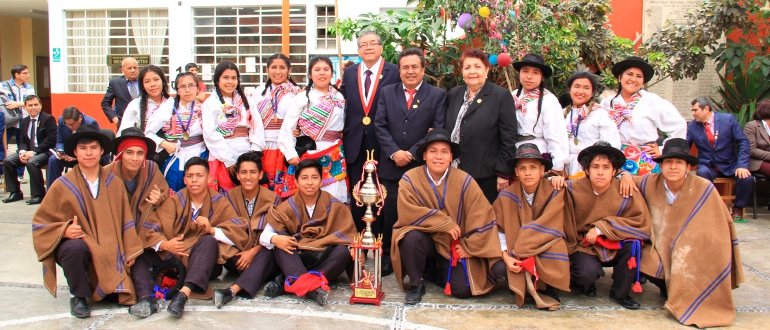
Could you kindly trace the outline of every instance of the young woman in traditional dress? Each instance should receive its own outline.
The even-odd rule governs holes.
[[[343,203],[347,203],[348,190],[346,181],[347,173],[341,137],[344,125],[345,109],[345,101],[343,96],[330,82],[333,75],[332,62],[326,57],[316,57],[311,60],[308,74],[309,82],[304,93],[298,94],[294,99],[295,105],[287,114],[281,127],[278,140],[278,146],[290,165],[282,183],[276,185],[275,191],[281,198],[288,198],[298,190],[296,182],[292,176],[294,167],[301,161],[295,148],[297,139],[293,136],[294,130],[299,129],[301,136],[308,136],[314,140],[317,148],[302,155],[301,159],[317,159],[323,167],[322,180],[322,190],[327,191]]]
[[[237,159],[241,154],[251,151],[261,151],[265,145],[264,127],[258,113],[251,107],[241,86],[239,70],[233,62],[223,61],[216,66],[214,77],[215,93],[203,103],[203,134],[206,145],[210,153],[209,165],[212,180],[209,186],[213,189],[224,192],[235,187],[229,175],[235,175],[235,167]]]
[[[252,103],[260,115],[265,131],[265,147],[263,151],[263,169],[269,181],[268,188],[273,191],[277,180],[281,183],[287,169],[284,156],[280,150],[277,143],[281,126],[290,108],[294,107],[293,98],[302,91],[290,76],[291,66],[290,60],[286,55],[278,53],[268,58],[267,63],[268,79],[264,87],[256,89]]]
[[[164,101],[170,98],[168,91],[168,83],[166,77],[161,68],[153,65],[148,65],[141,70],[138,76],[140,97],[133,100],[128,104],[124,112],[119,130],[117,135],[119,136],[124,129],[131,127],[135,127],[144,131],[148,120]]]

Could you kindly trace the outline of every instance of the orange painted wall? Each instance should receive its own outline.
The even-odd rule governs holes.
[[[613,12],[609,17],[609,21],[615,34],[620,37],[627,38],[633,40],[636,38],[636,33],[642,33],[643,5],[643,0],[612,0],[611,3]]]
[[[71,106],[78,108],[81,112],[97,120],[101,128],[111,128],[116,130],[116,126],[109,122],[100,105],[104,95],[99,93],[52,93],[51,103],[52,111],[52,115],[58,118],[62,113],[64,108]]]

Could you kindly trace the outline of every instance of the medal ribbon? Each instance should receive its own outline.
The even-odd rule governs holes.
[[[189,117],[188,118],[186,126],[185,125],[182,120],[181,116],[177,110],[176,106],[173,107],[173,111],[177,118],[177,120],[182,128],[183,133],[188,133],[189,135],[188,130],[193,116],[193,112],[192,109],[194,109],[196,101],[193,101],[191,108]],[[186,107],[185,110],[187,110]]]
[[[362,82],[360,78],[361,70],[363,65],[360,63],[357,69],[359,91],[361,96],[361,100],[365,116],[368,117],[374,100],[375,98],[373,97],[377,90],[378,85],[381,79],[380,79],[382,71],[385,65],[385,60],[381,57],[380,59],[381,63],[375,78],[374,84],[370,90],[371,93],[368,102],[365,102],[365,97],[364,88]]]

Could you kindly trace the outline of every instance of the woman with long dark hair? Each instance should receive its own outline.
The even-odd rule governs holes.
[[[291,71],[291,65],[290,60],[286,55],[278,53],[268,57],[266,68],[268,79],[264,86],[256,89],[251,103],[253,104],[259,114],[265,130],[265,140],[266,144],[263,150],[263,159],[264,172],[269,181],[268,188],[274,190],[276,177],[285,175],[286,169],[284,155],[280,150],[277,143],[281,126],[286,115],[294,105],[293,100],[296,95],[301,93],[301,89],[293,80],[290,75]]]
[[[345,101],[343,95],[330,83],[333,75],[332,62],[326,57],[315,57],[310,61],[308,76],[309,82],[304,92],[297,95],[294,99],[295,106],[289,110],[283,123],[278,138],[278,146],[290,165],[287,173],[293,173],[293,167],[297,165],[301,159],[317,159],[323,167],[322,190],[327,191],[343,203],[347,203],[348,190],[346,180],[347,172],[342,143],[342,131],[344,126],[345,110]],[[281,183],[276,185],[275,191],[281,198],[288,198],[298,190],[295,179],[290,175],[285,175]],[[316,148],[314,152],[309,151],[300,157],[295,148],[297,139],[293,133],[295,129],[299,130],[301,136],[307,136],[315,140]]]
[[[237,159],[241,154],[251,151],[261,151],[265,146],[264,128],[258,113],[249,103],[240,82],[240,73],[235,63],[224,61],[217,65],[214,76],[214,93],[203,103],[203,133],[210,156],[209,160],[211,180],[210,187],[219,191],[224,192],[235,187],[231,179],[231,174],[235,174],[235,167]]]
[[[140,71],[138,77],[140,97],[133,100],[127,105],[122,118],[120,127],[117,134],[119,136],[122,131],[129,127],[136,127],[142,131],[146,128],[147,121],[163,102],[170,98],[168,91],[168,83],[165,75],[161,68],[153,65],[148,65]]]

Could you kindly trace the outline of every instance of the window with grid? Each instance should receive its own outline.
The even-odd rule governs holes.
[[[67,88],[68,92],[104,92],[110,79],[121,75],[120,66],[107,66],[107,55],[151,55],[151,64],[161,67],[168,75],[169,58],[168,53],[168,10],[141,9],[139,10],[106,10],[66,11]]]
[[[195,62],[199,65],[211,65],[212,77],[217,63],[226,60],[237,64],[241,75],[241,84],[245,87],[257,87],[265,83],[267,79],[265,66],[269,57],[282,51],[282,6],[234,7],[193,8],[194,26],[194,50]],[[290,54],[287,54],[291,60],[291,76],[297,84],[305,82],[308,59],[306,41],[306,10],[304,6],[290,6]],[[249,56],[256,59],[256,72],[246,72],[246,60]],[[214,91],[212,81],[204,81],[209,91]]]
[[[316,45],[318,50],[335,50],[337,46],[336,41],[336,37],[330,33],[328,28],[336,23],[335,14],[335,10],[334,6],[318,6],[317,8]]]

